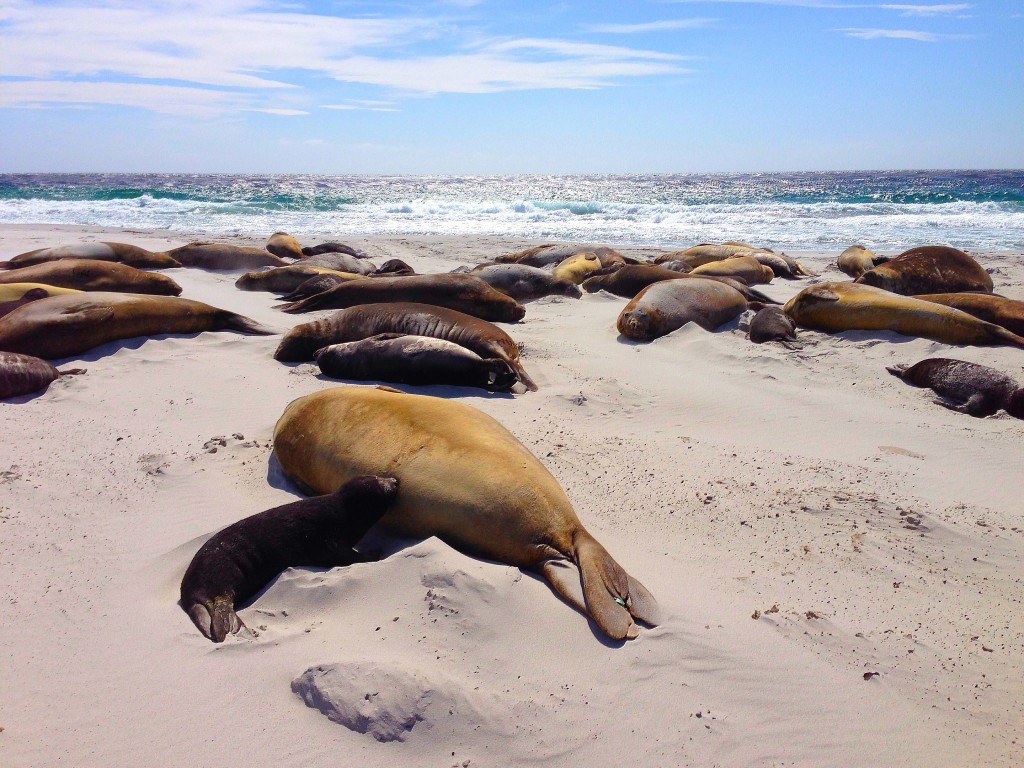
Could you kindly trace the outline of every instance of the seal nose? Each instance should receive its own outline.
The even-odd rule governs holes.
[[[377,478],[383,491],[389,495],[393,495],[397,493],[399,486],[399,482],[397,478],[389,476],[378,476]]]

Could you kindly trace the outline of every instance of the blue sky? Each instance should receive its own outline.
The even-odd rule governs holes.
[[[763,171],[895,168],[1024,168],[1024,1],[962,3],[763,0],[542,1],[438,0],[431,2],[278,2],[274,0],[45,1],[0,0],[0,172],[71,171],[478,174]]]

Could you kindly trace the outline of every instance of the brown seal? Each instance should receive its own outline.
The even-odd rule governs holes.
[[[63,259],[0,272],[0,283],[26,283],[31,282],[84,291],[107,291],[174,296],[180,295],[182,290],[179,284],[166,275],[145,271],[122,263],[85,259]]]
[[[304,255],[301,246],[297,240],[286,232],[279,231],[272,234],[267,241],[265,248],[268,252],[282,259],[301,259]]]
[[[376,265],[369,260],[356,257],[344,252],[327,252],[309,256],[305,256],[295,263],[301,265],[322,267],[343,272],[368,275],[377,271]]]
[[[332,345],[317,351],[314,355],[322,373],[333,378],[364,381],[375,381],[419,385],[435,384],[478,387],[492,391],[510,391],[518,381],[517,373],[506,360],[498,358],[483,359],[474,352],[450,341],[431,337],[394,334],[381,334],[363,340]]]
[[[598,273],[584,281],[581,288],[591,293],[603,290],[625,298],[633,298],[642,290],[653,283],[690,277],[689,273],[670,270],[662,265],[646,264],[642,265],[628,265],[603,273]],[[725,284],[738,291],[749,301],[757,301],[767,304],[777,303],[773,299],[758,291],[747,286],[744,281],[731,278],[703,275],[699,279],[712,280]]]
[[[262,291],[283,293],[292,291],[310,279],[322,275],[330,275],[335,277],[339,283],[357,279],[366,279],[364,275],[340,272],[319,267],[292,264],[284,267],[270,267],[245,273],[236,280],[235,285],[239,290],[250,291]]]
[[[855,281],[860,284],[879,288],[902,295],[932,294],[970,291],[993,292],[993,281],[983,267],[969,255],[958,249],[945,246],[923,246],[906,251],[882,264],[867,271]]]
[[[584,253],[590,253],[595,254],[603,267],[607,267],[628,262],[621,253],[609,247],[584,244],[543,244],[510,254],[501,256],[496,259],[496,263],[519,263],[527,266],[542,267],[558,264],[571,257]]]
[[[1024,336],[1024,301],[1015,300],[992,294],[963,292],[963,293],[928,294],[912,296],[914,298],[958,309],[980,319],[1000,326],[1020,336]]]
[[[930,358],[911,366],[901,365],[886,368],[890,373],[915,386],[930,388],[941,397],[934,402],[948,408],[977,417],[990,416],[1002,408],[1010,415],[1024,420],[1024,389],[1012,378],[993,368],[964,361],[942,358]]]
[[[400,276],[407,276],[416,274],[415,270],[405,262],[399,259],[390,259],[384,263],[372,273],[373,275]]]
[[[298,302],[280,306],[287,313],[299,313],[328,309],[342,309],[362,304],[372,304],[388,302],[412,302],[449,308],[490,321],[505,322],[517,322],[525,316],[525,308],[510,297],[494,289],[479,277],[463,273],[448,273],[398,277],[383,277],[347,282]]]
[[[602,264],[596,253],[590,252],[582,252],[568,258],[557,264],[553,271],[553,275],[557,278],[569,280],[576,284],[580,284],[590,274],[602,269]]]
[[[653,283],[642,291],[627,304],[618,317],[617,326],[620,333],[627,338],[638,341],[650,341],[672,332],[692,321],[706,330],[711,331],[734,318],[747,309],[748,303],[742,294],[733,288],[720,282],[693,277],[676,280],[669,280]]]
[[[180,604],[204,636],[216,643],[223,642],[228,633],[236,633],[245,626],[236,613],[236,606],[250,600],[277,575],[288,567],[303,566],[331,568],[366,560],[352,548],[393,504],[398,492],[398,481],[390,477],[358,476],[344,483],[335,492],[286,504],[243,519],[214,534],[198,551],[185,572],[180,588]]]
[[[527,302],[551,295],[567,296],[573,298],[580,298],[582,293],[578,285],[569,279],[556,277],[545,270],[518,263],[484,265],[473,269],[470,274],[480,278],[497,290],[520,302]]]
[[[322,293],[340,284],[350,281],[349,273],[325,272],[317,276],[310,277],[290,292],[281,297],[285,302],[297,302],[308,297]],[[359,275],[364,278],[369,276]]]
[[[86,292],[51,297],[30,303],[18,308],[0,320],[0,350],[23,353],[47,359],[62,358],[82,353],[107,342],[129,338],[173,333],[184,334],[218,330],[231,330],[247,334],[270,335],[276,333],[246,317],[196,301],[174,297],[104,292]]]
[[[168,252],[153,252],[130,244],[115,242],[95,242],[39,249],[20,254],[6,262],[0,262],[0,269],[12,269],[64,259],[87,259],[120,263],[139,268],[149,268],[162,269],[180,267],[181,263]]]
[[[51,295],[45,287],[32,287],[27,289],[17,298],[5,301],[0,300],[0,319],[19,307],[31,302],[46,298]],[[13,285],[20,286],[25,284],[15,284]]]
[[[282,267],[291,263],[272,254],[263,248],[208,242],[194,242],[168,252],[184,266],[210,270],[250,270],[266,266]]]
[[[689,274],[694,277],[701,276],[709,276],[738,278],[750,285],[764,283],[769,283],[774,279],[775,275],[771,268],[763,265],[756,259],[750,256],[737,256],[731,258],[705,264],[694,268]]]
[[[829,332],[852,330],[873,330],[892,331],[903,335],[922,337],[950,344],[967,345],[1004,345],[1024,348],[1024,339],[997,325],[983,321],[960,310],[854,282],[834,282],[815,285],[801,291],[784,306],[784,310],[802,327]]]
[[[21,395],[30,394],[45,389],[60,376],[86,373],[86,369],[73,369],[60,371],[44,360],[33,356],[9,352],[0,352],[0,400]]]
[[[537,387],[521,365],[517,344],[503,331],[489,322],[458,311],[431,305],[412,303],[384,303],[359,305],[339,311],[324,319],[296,326],[286,333],[274,355],[275,359],[284,362],[297,362],[313,360],[316,350],[341,342],[356,341],[384,333],[390,333],[446,339],[466,348],[486,359],[498,357],[506,361],[513,367],[522,383],[531,391],[536,391]]]
[[[748,331],[748,336],[751,341],[758,344],[773,341],[790,341],[796,339],[796,322],[784,312],[780,306],[768,306],[760,309],[751,320]]]
[[[866,272],[881,264],[888,262],[890,258],[876,255],[872,250],[860,245],[852,245],[844,250],[837,259],[837,267],[843,272],[856,280]]]
[[[360,259],[368,258],[368,254],[361,250],[347,244],[332,241],[323,243],[313,246],[303,247],[302,252],[304,256],[311,256],[328,253],[345,253]]]
[[[537,458],[497,421],[476,409],[456,401],[375,388],[346,386],[323,390],[290,403],[274,428],[274,451],[285,474],[300,486],[318,492],[361,474],[387,472],[398,478],[401,490],[395,503],[380,521],[380,529],[405,537],[422,538],[436,536],[461,552],[533,571],[543,576],[561,597],[593,620],[605,635],[616,640],[638,635],[635,619],[654,626],[658,621],[657,603],[650,593],[624,570],[583,526],[563,489]]]

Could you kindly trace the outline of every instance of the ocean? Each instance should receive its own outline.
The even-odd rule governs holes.
[[[371,235],[490,235],[524,239],[667,247],[731,240],[790,250],[835,250],[858,242],[874,249],[892,250],[927,244],[944,244],[976,250],[1024,250],[1024,171],[882,171],[874,172],[614,175],[377,176],[136,174],[0,174],[0,223],[47,223],[263,236],[282,229],[302,239]]]

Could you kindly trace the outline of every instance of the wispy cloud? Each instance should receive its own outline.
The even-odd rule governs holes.
[[[915,30],[902,30],[867,28],[849,28],[836,30],[850,37],[866,40],[885,39],[903,39],[924,42],[937,42],[949,40],[956,40],[969,39],[971,35],[944,34]]]
[[[642,23],[624,24],[594,24],[587,27],[589,31],[600,33],[621,34],[634,34],[704,27],[714,23],[717,19],[707,18],[692,18],[686,19],[662,20]]]
[[[901,16],[912,17],[929,17],[956,14],[960,14],[968,10],[973,6],[969,4],[912,5],[910,4],[882,4],[880,8],[888,10],[899,11]]]

